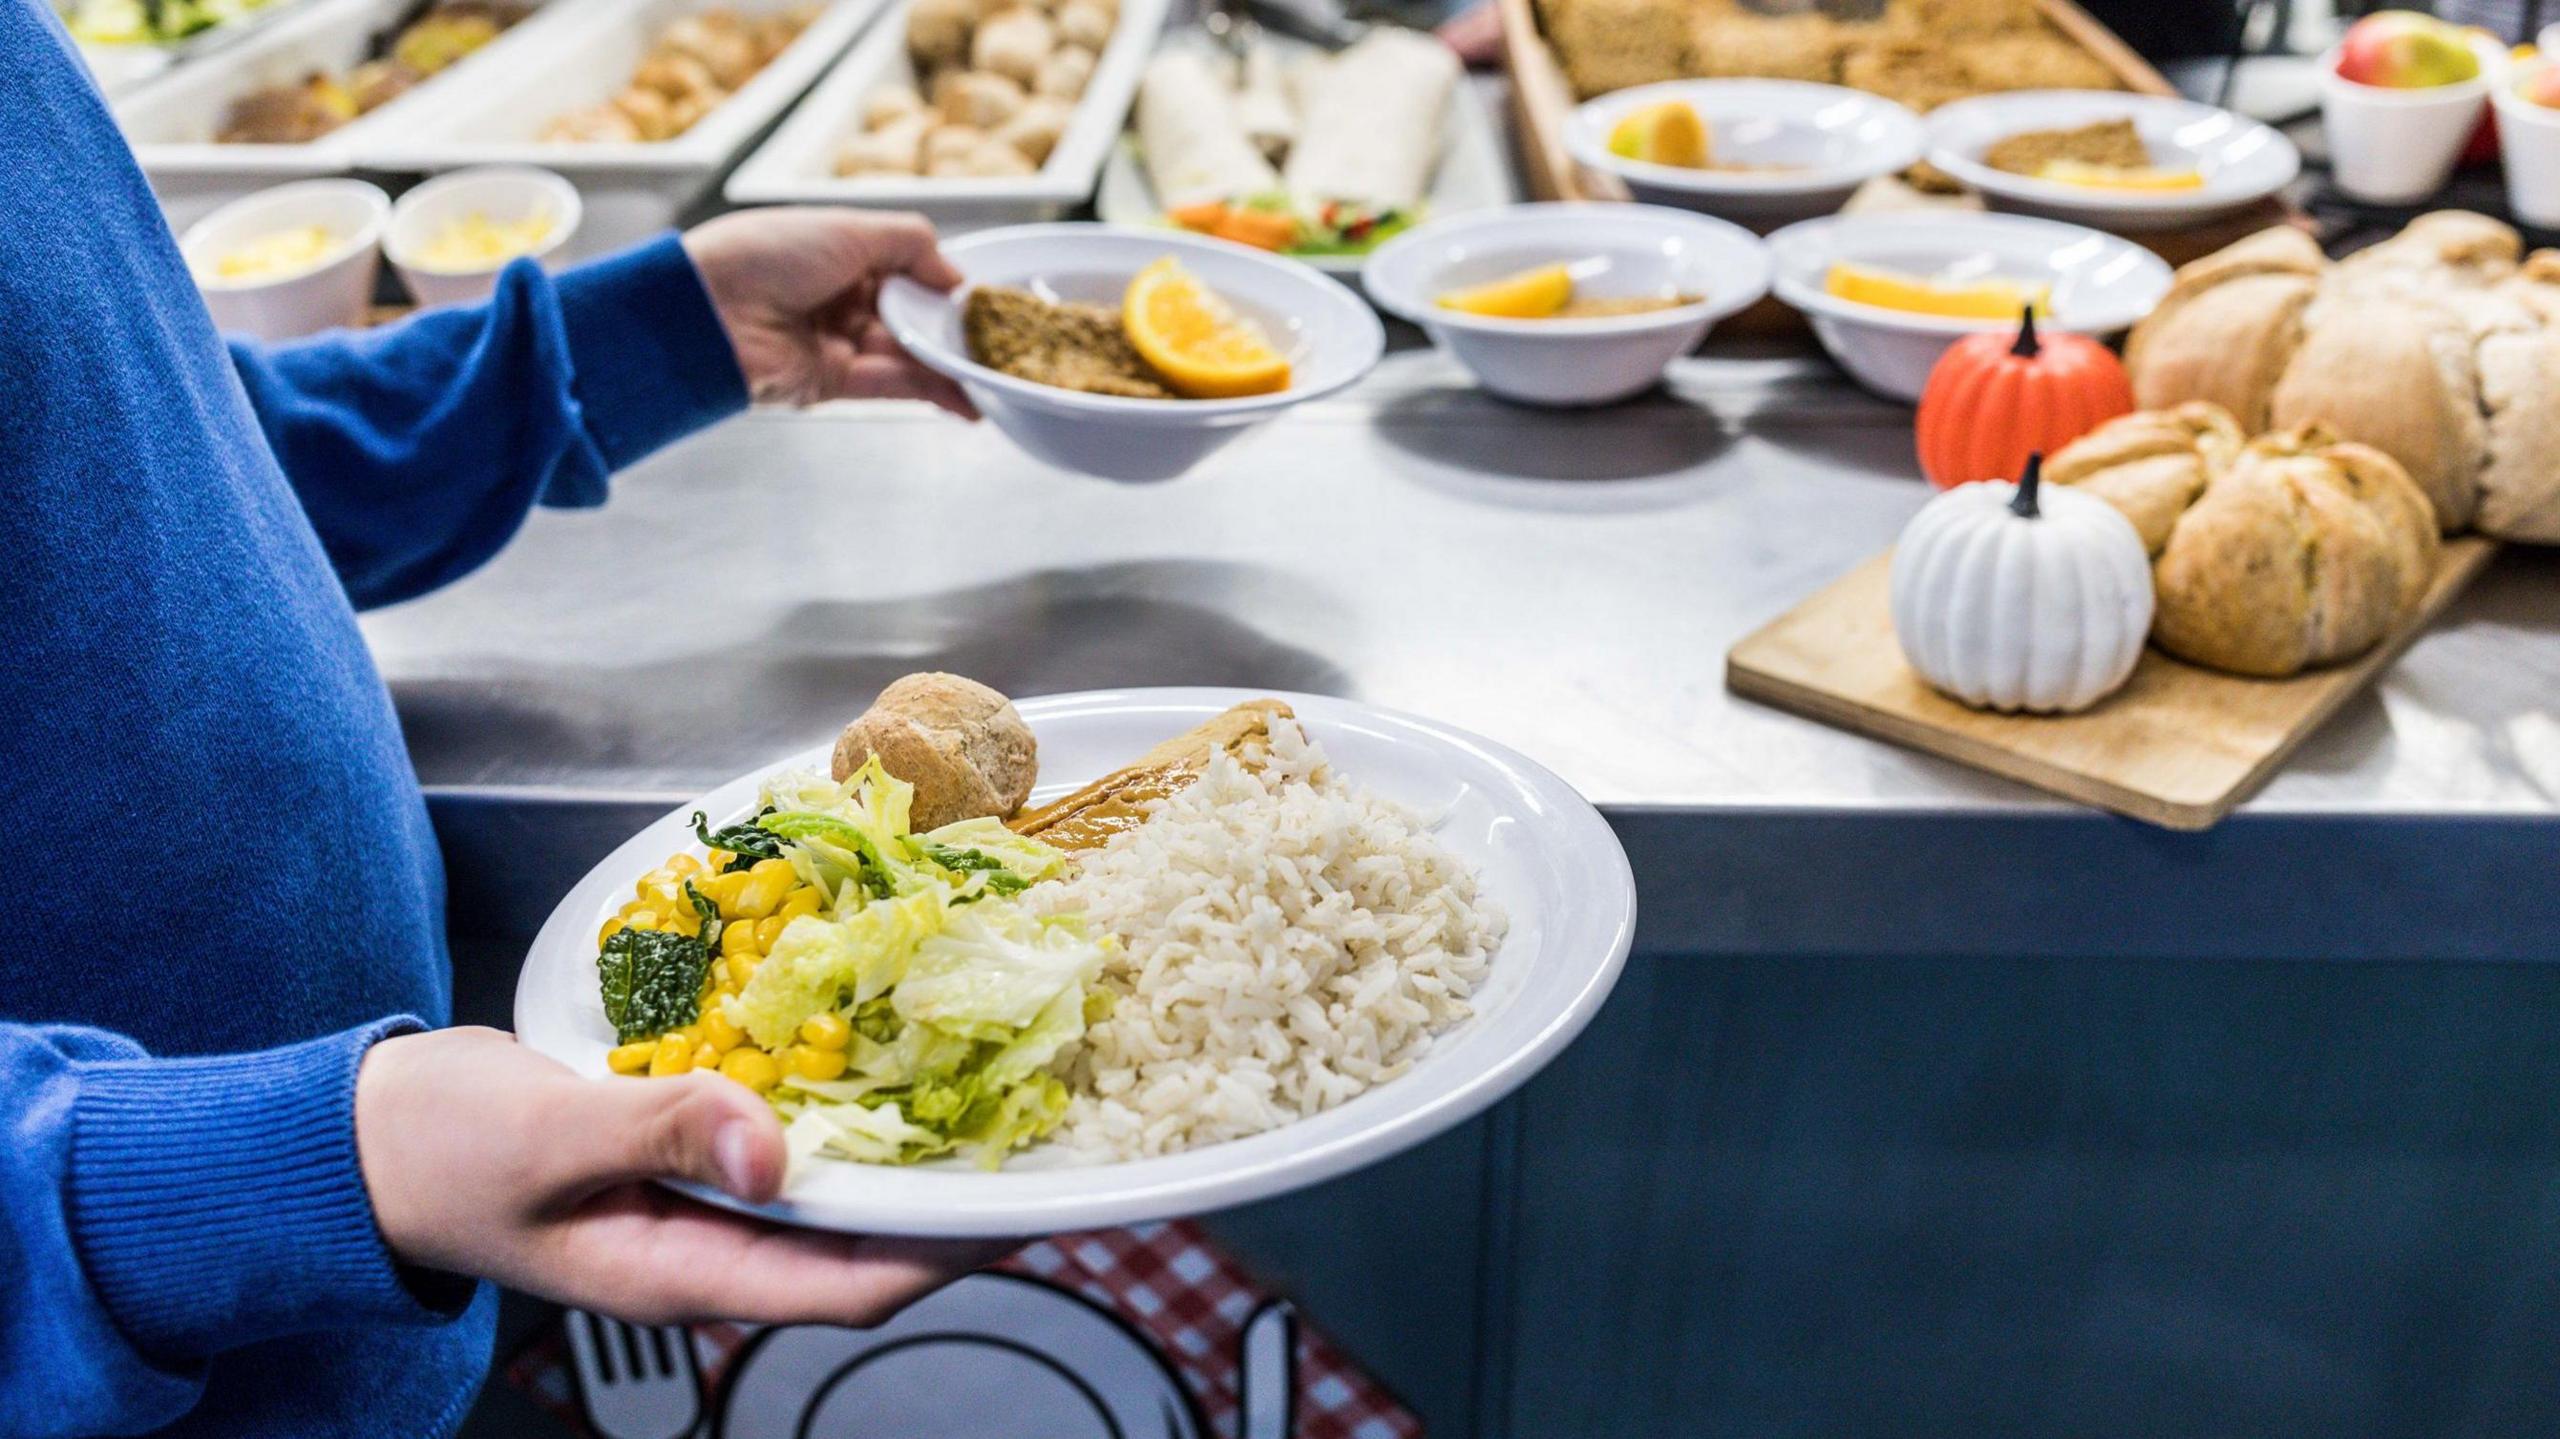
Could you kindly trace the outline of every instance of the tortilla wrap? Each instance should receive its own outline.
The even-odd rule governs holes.
[[[1373,31],[1308,79],[1297,137],[1284,170],[1284,186],[1302,212],[1313,213],[1328,202],[1341,202],[1378,214],[1419,210],[1438,158],[1447,106],[1462,69],[1453,51],[1436,38],[1414,31],[1382,27]]]
[[[1231,202],[1280,190],[1280,178],[1244,130],[1237,117],[1233,91],[1216,65],[1197,51],[1182,49],[1159,53],[1146,68],[1137,102],[1137,126],[1144,166],[1159,207],[1169,211],[1207,202]]]

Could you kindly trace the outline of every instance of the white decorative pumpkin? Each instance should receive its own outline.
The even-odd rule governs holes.
[[[1930,684],[1969,705],[2003,711],[2068,712],[2087,708],[2123,685],[2138,660],[2153,618],[2154,590],[2148,552],[2132,524],[2109,503],[2069,488],[2041,486],[2041,456],[2031,457],[2021,482],[1989,481],[1961,484],[1931,500],[1907,526],[1890,564],[1891,611],[1895,632],[1909,664]]]

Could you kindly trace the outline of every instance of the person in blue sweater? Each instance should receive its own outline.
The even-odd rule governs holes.
[[[736,215],[551,278],[519,261],[487,304],[271,348],[217,338],[147,187],[44,0],[0,0],[0,851],[13,916],[0,987],[0,1435],[445,1435],[457,1428],[489,1363],[495,1282],[632,1319],[868,1322],[987,1254],[782,1230],[682,1201],[648,1181],[681,1175],[753,1201],[776,1193],[785,1159],[777,1123],[759,1098],[723,1079],[585,1081],[491,1031],[449,1030],[440,858],[389,699],[360,638],[355,611],[425,593],[490,558],[536,506],[600,505],[612,472],[749,402],[894,395],[966,403],[897,350],[870,309],[881,276],[957,283],[922,221],[807,210]]]

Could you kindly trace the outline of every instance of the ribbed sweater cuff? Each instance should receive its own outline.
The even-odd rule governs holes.
[[[748,393],[731,341],[680,238],[670,234],[563,273],[556,284],[572,366],[571,383],[584,426],[613,470],[623,468],[677,439],[746,408]]]
[[[376,1226],[359,1165],[354,1126],[355,1075],[367,1049],[379,1039],[424,1027],[405,1016],[284,1048],[224,1056],[98,1062],[74,1066],[78,1084],[67,1205],[84,1264],[110,1314],[138,1349],[164,1360],[193,1359],[269,1337],[348,1325],[439,1322],[461,1312],[429,1307],[412,1292]]]

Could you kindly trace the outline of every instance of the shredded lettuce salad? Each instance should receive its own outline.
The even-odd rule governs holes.
[[[773,1094],[795,1161],[821,1153],[863,1162],[903,1164],[956,1153],[992,1169],[1010,1152],[1048,1135],[1064,1114],[1069,1092],[1051,1067],[1107,1009],[1108,995],[1094,984],[1116,940],[1090,934],[1079,918],[1034,916],[1015,898],[1027,887],[1065,872],[1066,855],[991,818],[966,820],[919,835],[909,831],[913,787],[887,773],[875,759],[843,783],[803,771],[767,783],[755,825],[780,838],[780,855],[831,899],[824,913],[792,919],[739,993],[723,1001],[728,1017],[760,1045],[779,1051],[810,1018],[830,1012],[845,1017],[853,1031],[845,1074],[823,1081],[787,1075]]]

